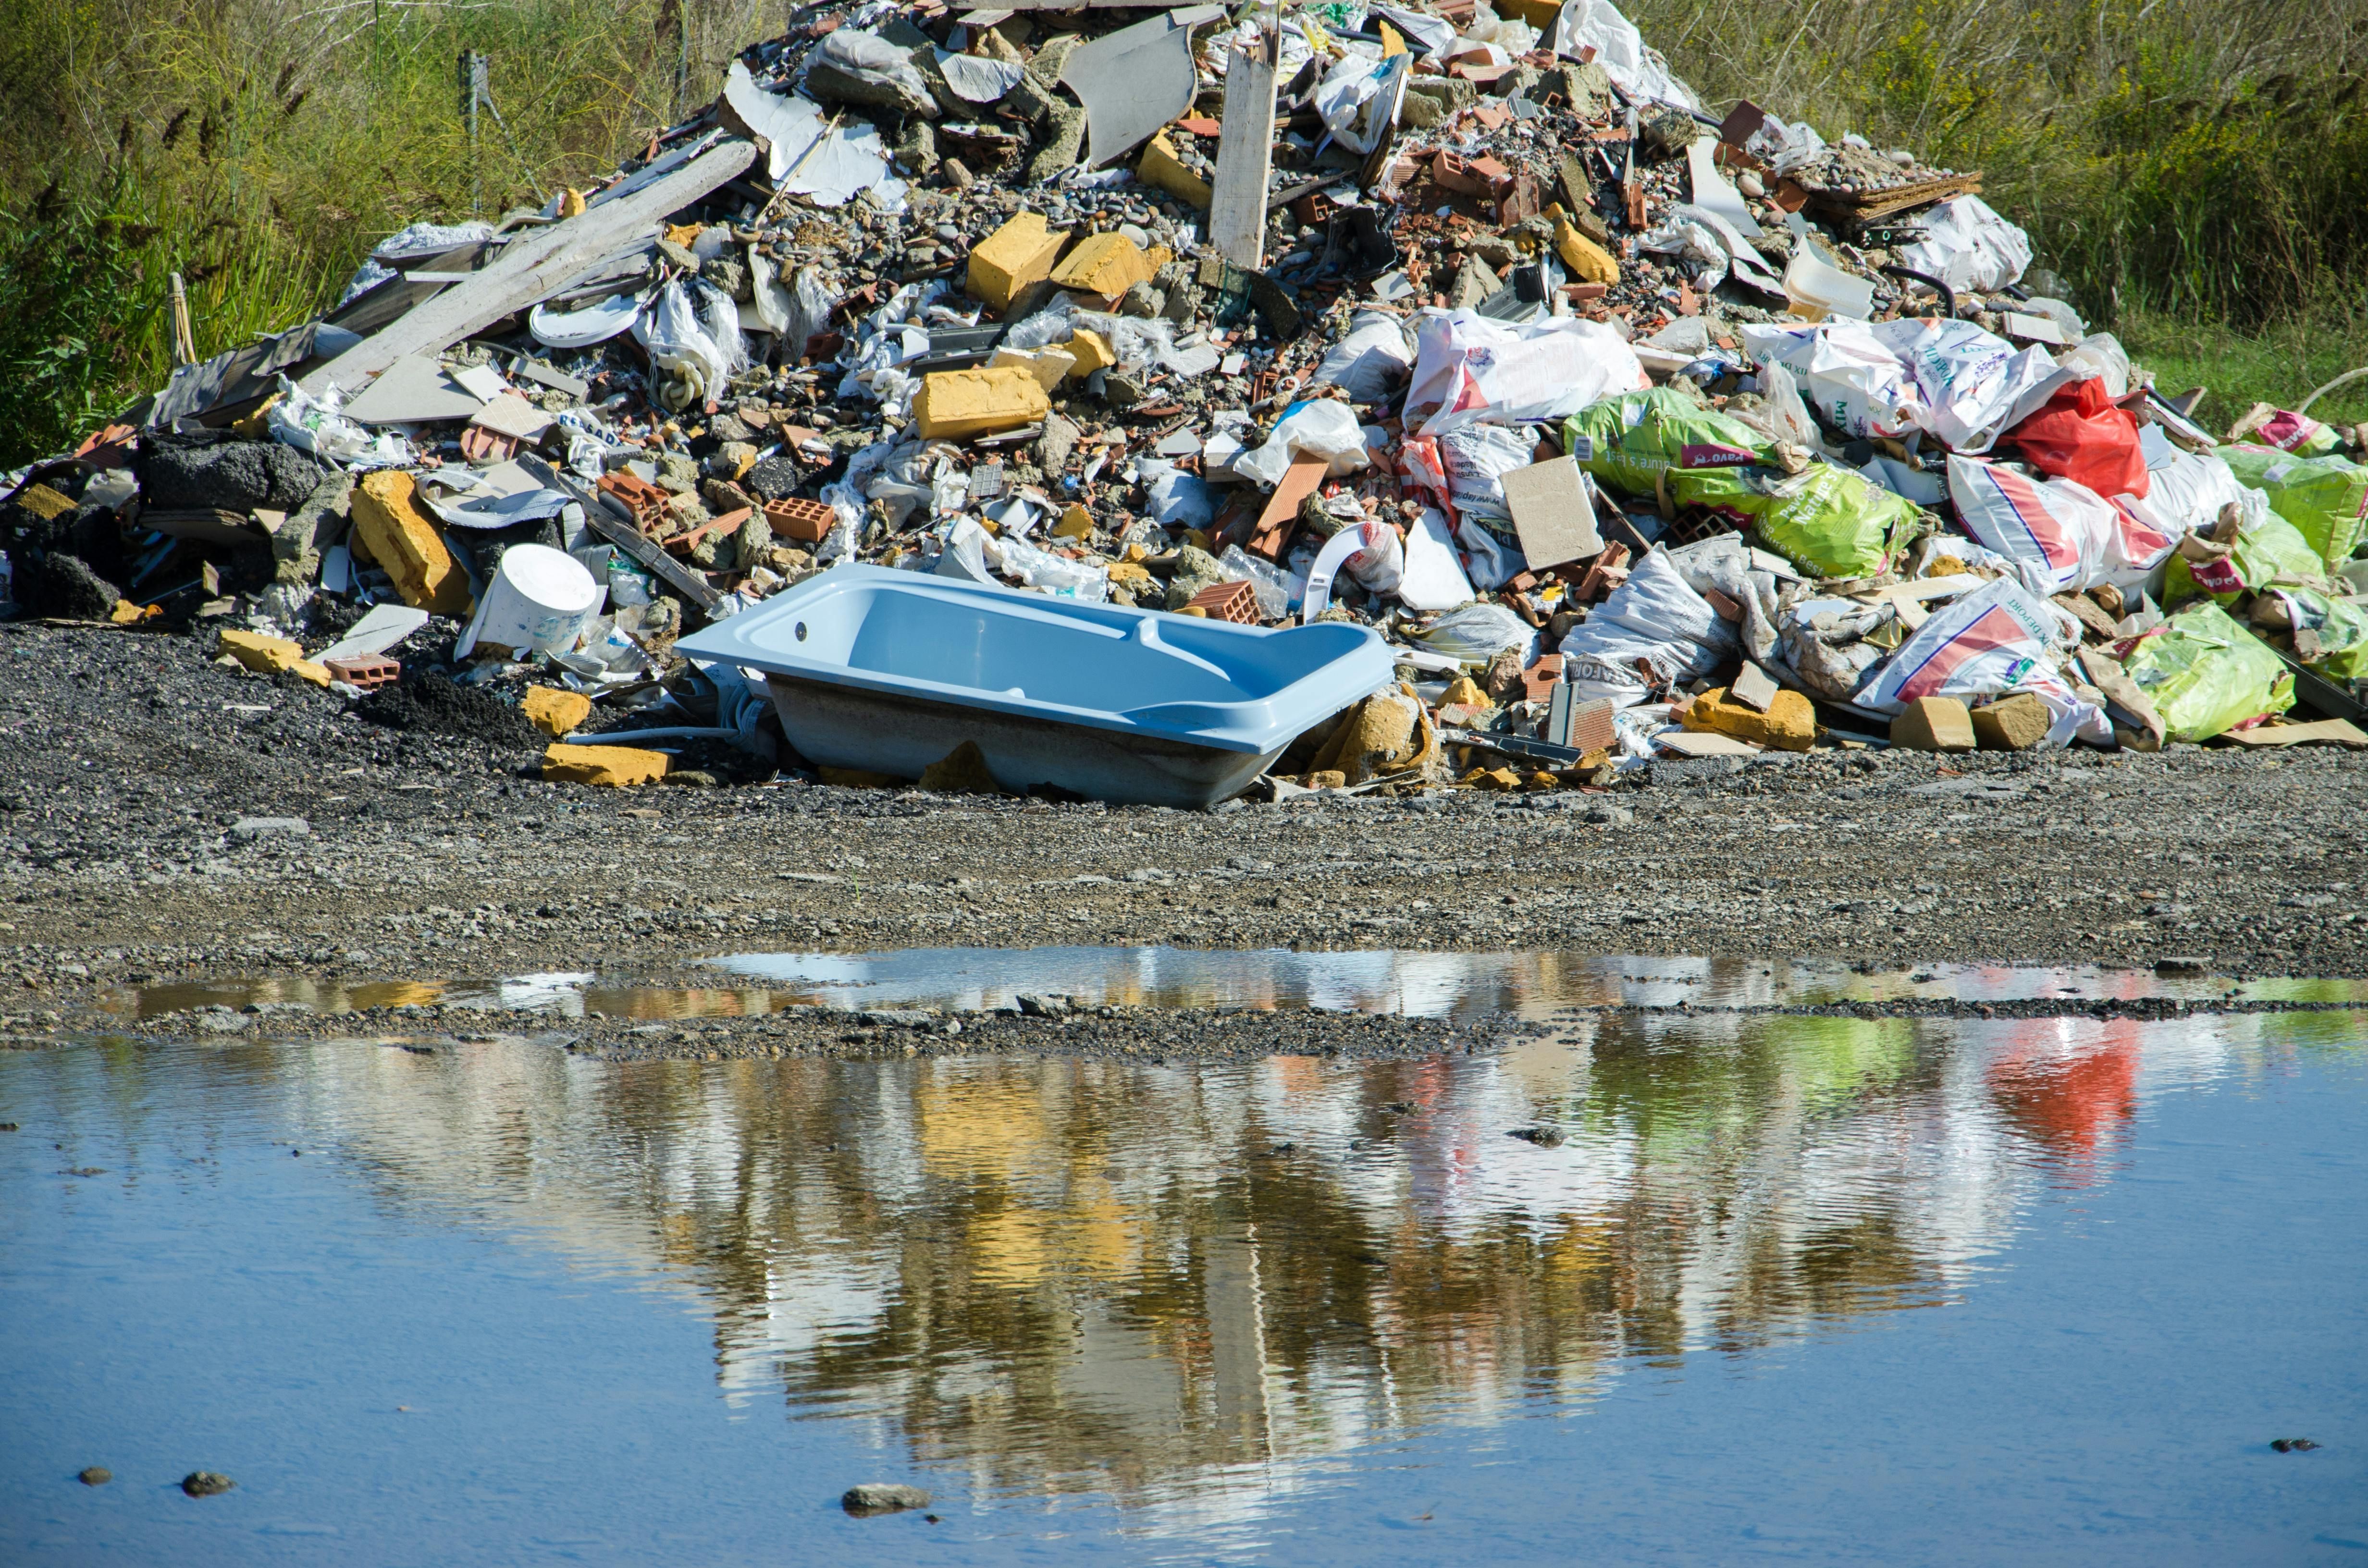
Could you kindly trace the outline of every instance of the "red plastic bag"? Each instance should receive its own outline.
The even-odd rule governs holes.
[[[2060,389],[2039,410],[2008,432],[2004,439],[2018,443],[2027,461],[2048,475],[2076,481],[2101,497],[2146,496],[2151,484],[2141,450],[2135,416],[2113,403],[2102,380],[2091,378]]]

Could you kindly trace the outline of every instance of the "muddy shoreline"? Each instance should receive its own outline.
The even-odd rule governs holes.
[[[542,783],[533,748],[370,723],[301,681],[220,669],[192,639],[17,624],[0,631],[0,1033],[103,1025],[98,1001],[123,986],[223,976],[307,975],[347,982],[575,970],[655,982],[723,952],[944,947],[1132,946],[1497,950],[1549,948],[1637,956],[1831,957],[1888,968],[1928,962],[2094,963],[2141,970],[2175,957],[2221,975],[2368,976],[2368,925],[2361,888],[2368,758],[2321,747],[2272,756],[2180,746],[2159,756],[1934,756],[1884,752],[1773,754],[1745,767],[1656,764],[1642,786],[1534,795],[1326,796],[1201,813],[825,787],[791,778],[619,792]],[[736,757],[715,760],[718,778],[768,773]]]

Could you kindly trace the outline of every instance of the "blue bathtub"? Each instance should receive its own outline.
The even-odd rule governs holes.
[[[1374,631],[1337,622],[1273,631],[1065,599],[892,569],[852,565],[828,571],[677,643],[680,653],[764,672],[789,741],[814,764],[914,778],[966,740],[977,743],[997,781],[1016,792],[1044,785],[1100,800],[1201,809],[1228,798],[1255,779],[1298,734],[1390,682],[1395,660]]]

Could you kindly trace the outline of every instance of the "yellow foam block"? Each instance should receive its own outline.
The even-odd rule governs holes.
[[[1108,299],[1123,294],[1133,283],[1148,280],[1154,272],[1148,256],[1130,240],[1116,232],[1090,235],[1078,243],[1050,274],[1054,287]]]
[[[1069,374],[1076,363],[1076,357],[1065,347],[1055,345],[1030,351],[999,347],[994,350],[988,363],[989,369],[1014,367],[1029,369],[1048,394]]]
[[[1615,285],[1621,280],[1618,261],[1609,252],[1579,232],[1565,217],[1556,222],[1554,242],[1558,253],[1577,281]]]
[[[584,694],[555,687],[534,686],[527,689],[520,702],[521,711],[545,733],[555,739],[575,732],[589,715],[592,708],[591,699]]]
[[[998,312],[1008,308],[1015,296],[1050,275],[1068,235],[1066,231],[1052,231],[1042,214],[1023,210],[973,249],[968,262],[968,290]]]
[[[553,744],[546,749],[542,774],[546,781],[576,783],[603,787],[628,787],[661,781],[668,771],[669,758],[663,753],[632,747]]]
[[[923,389],[915,399],[914,411],[920,434],[926,439],[945,438],[959,439],[1019,427],[1044,418],[1052,411],[1049,397],[1031,371],[1016,366],[934,372],[925,376]]]
[[[1098,371],[1117,365],[1114,348],[1100,334],[1091,329],[1081,328],[1075,331],[1064,347],[1075,359],[1067,376],[1072,380],[1082,381]]]
[[[382,470],[366,476],[355,488],[350,506],[354,529],[370,556],[389,574],[407,606],[457,618],[467,614],[471,602],[467,577],[446,546],[439,524],[418,499],[411,474]]]
[[[1212,184],[1182,164],[1164,131],[1153,135],[1138,163],[1137,176],[1143,182],[1198,208],[1207,209],[1214,199]]]
[[[292,642],[243,630],[225,630],[221,635],[221,652],[235,659],[247,669],[266,674],[291,671],[310,683],[325,687],[332,679],[324,666],[304,658],[300,645]]]

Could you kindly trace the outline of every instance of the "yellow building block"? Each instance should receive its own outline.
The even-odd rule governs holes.
[[[1725,688],[1713,688],[1695,698],[1681,722],[1687,731],[1722,733],[1779,750],[1805,751],[1815,743],[1816,719],[1810,699],[1797,691],[1779,690],[1764,714],[1729,698]]]
[[[1214,199],[1211,184],[1181,163],[1165,131],[1153,135],[1138,163],[1137,175],[1142,182],[1198,208],[1207,209]]]
[[[527,689],[520,702],[521,711],[545,733],[554,738],[563,738],[579,729],[591,711],[592,702],[588,696],[562,688],[533,685]]]
[[[1579,232],[1565,217],[1556,220],[1554,242],[1558,253],[1577,281],[1615,285],[1621,280],[1618,261],[1609,252]]]
[[[1104,299],[1115,299],[1137,282],[1147,281],[1154,273],[1148,256],[1130,240],[1116,232],[1090,235],[1078,243],[1051,273],[1051,281],[1058,288]]]
[[[1095,526],[1091,512],[1082,505],[1072,503],[1066,507],[1058,522],[1052,530],[1055,537],[1083,539],[1090,536]]]
[[[1068,236],[1067,231],[1052,231],[1042,214],[1023,210],[974,247],[968,261],[968,290],[997,312],[1008,309],[1014,298],[1035,283],[1048,278]]]
[[[300,645],[292,642],[248,631],[233,629],[221,632],[221,650],[250,670],[268,674],[292,671],[307,682],[325,687],[332,679],[324,666],[304,658]]]
[[[1117,362],[1114,348],[1100,334],[1091,329],[1081,328],[1075,331],[1064,347],[1074,358],[1074,363],[1068,372],[1069,379],[1081,381],[1097,371],[1113,367]]]
[[[666,754],[640,748],[603,745],[572,745],[554,744],[546,749],[542,771],[545,781],[575,783],[602,787],[628,787],[661,781],[666,774],[670,761]]]
[[[418,499],[413,476],[400,472],[382,471],[367,475],[354,489],[351,505],[353,530],[371,559],[389,574],[407,606],[457,618],[467,614],[471,602],[468,579],[443,541],[441,527]]]
[[[919,433],[926,439],[945,438],[959,439],[1019,427],[1044,418],[1051,412],[1050,399],[1032,373],[1024,368],[1007,367],[934,372],[927,375],[913,405]]]

